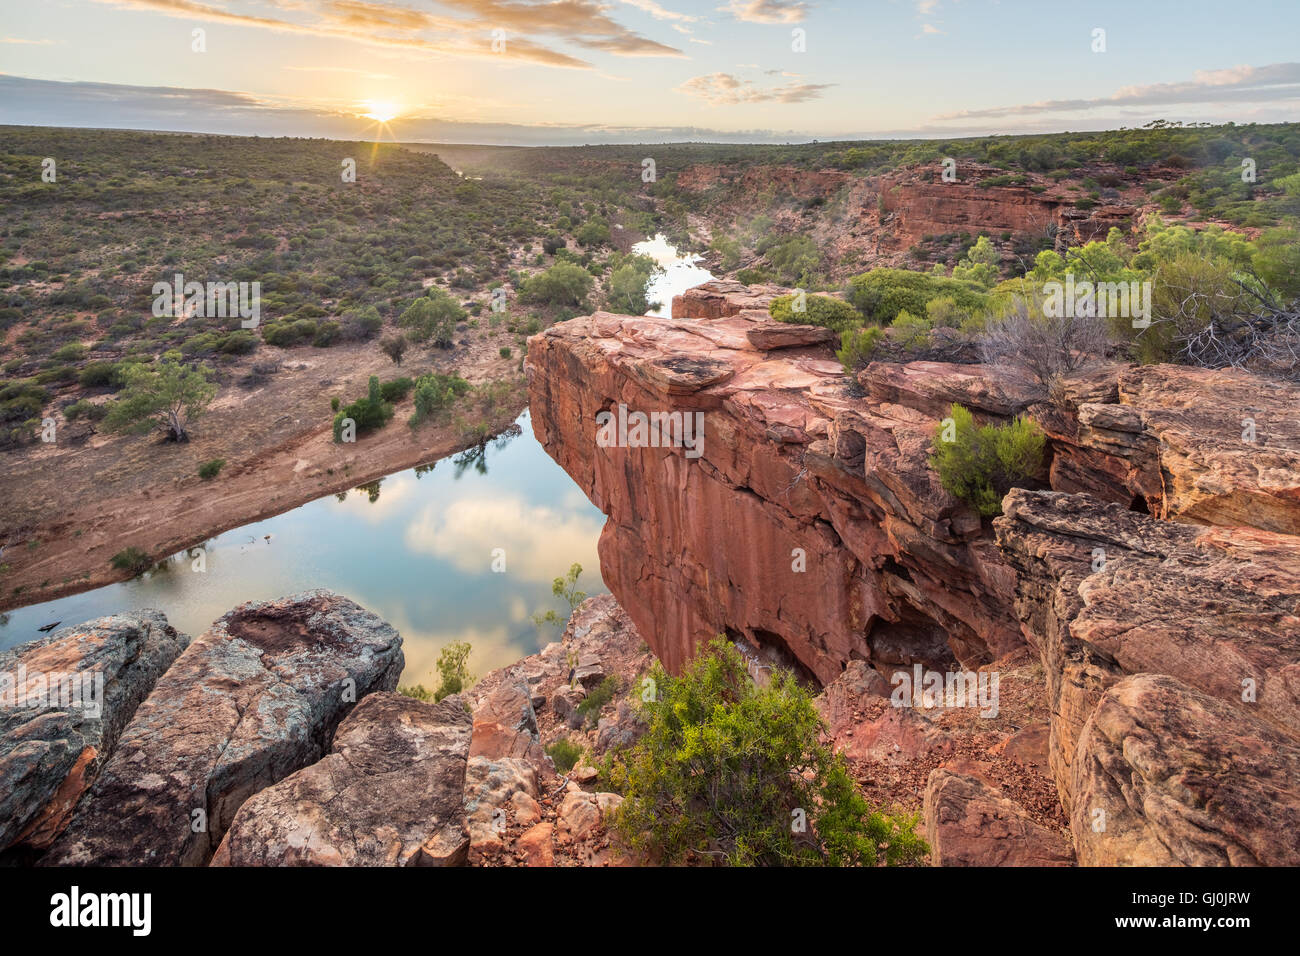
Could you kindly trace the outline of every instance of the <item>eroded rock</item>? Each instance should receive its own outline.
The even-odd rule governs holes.
[[[388,624],[348,599],[327,591],[311,591],[278,600],[244,604],[222,617],[182,653],[141,706],[67,828],[41,862],[56,865],[200,865],[207,862],[246,798],[319,759],[329,746],[337,725],[359,699],[374,691],[394,689],[403,666],[400,635]]]
[[[249,798],[241,807],[214,858],[213,865],[410,866],[462,865],[468,857],[469,839],[464,806],[465,771],[472,724],[461,695],[452,695],[435,704],[381,691],[364,698],[338,727],[331,754]]]
[[[95,619],[74,627],[65,627],[37,640],[0,652],[0,851],[20,843],[26,852],[38,852],[47,847],[66,825],[76,805],[114,751],[123,730],[164,672],[191,640],[171,627],[161,612],[143,611]]]

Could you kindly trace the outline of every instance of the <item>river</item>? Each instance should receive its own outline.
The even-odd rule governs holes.
[[[560,634],[554,625],[535,626],[532,615],[550,609],[565,613],[568,607],[551,594],[551,581],[576,562],[584,568],[578,586],[589,594],[604,593],[596,548],[604,517],[534,438],[527,411],[517,420],[518,434],[505,435],[479,449],[385,477],[377,484],[314,500],[281,515],[233,529],[203,543],[201,552],[182,552],[138,578],[0,614],[0,649],[41,637],[38,627],[58,621],[64,626],[139,608],[158,608],[177,629],[196,637],[225,612],[246,601],[272,599],[314,587],[340,592],[390,622],[403,636],[406,661],[403,683],[437,684],[434,666],[441,647],[456,639],[471,642],[470,670],[478,676],[535,652]],[[648,283],[649,296],[663,305],[651,314],[667,315],[672,296],[712,277],[689,256],[681,256],[660,236],[634,246],[664,267]]]

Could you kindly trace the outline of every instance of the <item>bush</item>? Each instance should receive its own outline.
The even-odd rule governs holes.
[[[406,340],[399,336],[392,336],[381,341],[380,346],[381,350],[396,364],[400,365],[402,358],[407,350],[408,344]]]
[[[80,418],[84,417],[91,421],[101,420],[107,413],[107,406],[89,401],[85,398],[69,405],[63,409],[64,415],[68,421],[74,421]]]
[[[381,397],[387,402],[396,402],[404,399],[411,390],[414,383],[410,378],[401,377],[382,383],[380,390]]]
[[[199,467],[198,472],[199,477],[204,480],[211,480],[217,476],[226,462],[225,459],[220,458],[208,461],[204,463]]]
[[[836,356],[841,362],[846,373],[851,375],[869,364],[884,335],[884,330],[876,325],[863,328],[847,330],[841,333],[841,348],[836,352]]]
[[[340,334],[343,341],[364,341],[374,336],[382,328],[383,320],[374,306],[368,306],[363,310],[346,312],[342,315]]]
[[[343,424],[346,419],[351,419],[355,424],[356,434],[381,427],[395,414],[392,405],[383,399],[377,375],[369,378],[368,396],[350,404],[337,413],[333,422],[334,442],[343,441]]]
[[[900,312],[905,310],[917,316],[926,314],[929,300],[949,296],[957,307],[968,312],[984,311],[988,303],[984,290],[974,283],[902,269],[880,268],[854,277],[850,280],[849,301],[864,317],[881,324],[891,323]]]
[[[562,774],[567,774],[576,764],[583,751],[581,746],[571,742],[566,738],[560,738],[546,748],[546,753],[550,756],[557,771]]]
[[[78,380],[81,385],[88,388],[99,387],[120,387],[122,383],[119,367],[114,362],[100,361],[90,363],[83,367],[79,375]]]
[[[522,282],[521,298],[526,301],[559,306],[580,307],[591,290],[592,276],[580,266],[570,262],[557,262],[546,271]]]
[[[798,295],[784,295],[773,300],[769,308],[770,314],[778,321],[790,323],[814,325],[841,331],[860,324],[862,316],[847,302],[827,296],[804,294],[804,311],[797,311]]]
[[[949,419],[940,423],[935,436],[935,450],[930,462],[946,491],[974,507],[982,517],[1000,514],[1002,499],[1011,488],[1039,474],[1043,468],[1045,437],[1036,423],[1022,416],[1005,425],[976,426],[972,414],[964,406],[953,404]]]
[[[597,720],[601,709],[612,700],[621,689],[621,682],[617,677],[612,675],[603,679],[600,684],[583,698],[577,706],[576,711],[592,723]]]
[[[415,411],[410,421],[413,426],[440,412],[451,407],[458,398],[470,390],[471,385],[457,374],[428,373],[416,379],[414,395]]]
[[[501,358],[509,359],[512,355],[512,349],[507,346],[502,346],[499,350],[499,354]]]
[[[114,555],[110,560],[111,566],[118,570],[130,572],[132,576],[138,576],[148,570],[152,565],[150,558],[142,551],[135,547],[128,547]]]
[[[614,815],[614,826],[630,846],[658,854],[666,865],[700,856],[738,865],[876,865],[881,852],[890,865],[918,861],[928,849],[916,832],[917,816],[895,817],[871,808],[857,792],[844,760],[818,739],[824,728],[810,694],[789,672],[778,670],[763,689],[750,680],[740,653],[720,636],[674,678],[656,664],[650,675],[660,695],[640,707],[648,731],[632,748],[606,756],[602,769],[610,783],[625,799]]]

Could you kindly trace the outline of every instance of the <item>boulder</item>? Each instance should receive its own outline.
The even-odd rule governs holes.
[[[923,811],[932,864],[938,866],[1068,866],[1073,864],[1074,856],[1067,838],[1061,833],[1035,823],[1019,805],[1004,795],[969,762],[961,762],[953,767],[940,767],[931,772],[925,791]]]
[[[364,698],[338,727],[330,755],[250,797],[241,807],[214,858],[213,865],[410,866],[457,866],[466,862],[469,846],[463,795],[472,724],[461,695],[452,695],[435,704],[381,691]]]
[[[404,664],[399,633],[390,626],[349,599],[322,589],[272,601],[247,603],[229,612],[187,647],[140,707],[67,828],[41,862],[54,865],[206,865],[245,799],[319,759],[328,750],[336,727],[357,701],[373,691],[394,689]]]
[[[161,676],[189,643],[189,637],[174,630],[161,612],[147,611],[99,618],[77,626],[64,627],[37,640],[0,652],[0,851],[19,843],[27,853],[43,851],[63,829],[80,799],[114,751],[123,730]]]

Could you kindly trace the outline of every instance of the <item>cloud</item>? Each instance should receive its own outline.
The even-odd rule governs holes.
[[[810,4],[801,0],[729,0],[726,5],[717,9],[731,14],[735,19],[750,22],[770,24],[803,22],[809,10]]]
[[[937,122],[1031,116],[1035,115],[1076,113],[1116,107],[1147,107],[1174,108],[1191,104],[1224,104],[1246,102],[1290,101],[1300,98],[1300,63],[1281,63],[1257,67],[1243,65],[1215,71],[1197,71],[1189,81],[1122,87],[1109,97],[1045,101],[1001,107],[953,112],[932,117]]]
[[[834,84],[819,84],[791,83],[776,87],[763,89],[748,80],[742,80],[729,73],[717,72],[710,74],[693,77],[677,87],[676,91],[702,100],[712,105],[731,105],[762,102],[797,103],[815,99]]]
[[[531,582],[550,582],[558,571],[576,561],[589,570],[600,566],[595,547],[603,524],[603,516],[565,514],[546,506],[530,504],[517,496],[486,495],[457,500],[444,507],[429,506],[412,520],[405,533],[406,545],[414,552],[430,554],[447,561],[466,573],[480,573],[490,562],[494,548],[504,548],[509,577]]]
[[[676,12],[666,9],[653,0],[620,0],[623,4],[633,7],[649,14],[656,19],[674,21],[679,21],[685,23],[698,22],[700,17]]]
[[[929,23],[922,24],[922,33],[928,35],[939,35],[943,33],[941,30]]]
[[[52,45],[55,41],[48,39],[30,39],[6,36],[0,39],[0,43],[20,45]]]
[[[621,56],[685,56],[679,49],[645,38],[612,19],[600,0],[550,0],[538,4],[517,0],[440,0],[440,5],[464,16],[444,16],[380,0],[267,0],[277,16],[263,16],[241,13],[193,0],[95,0],[118,8],[153,11],[165,15],[355,42],[437,57],[492,57],[530,62],[554,67],[590,69],[593,64],[533,39],[536,35],[555,38]],[[504,31],[505,44],[493,41]]]

